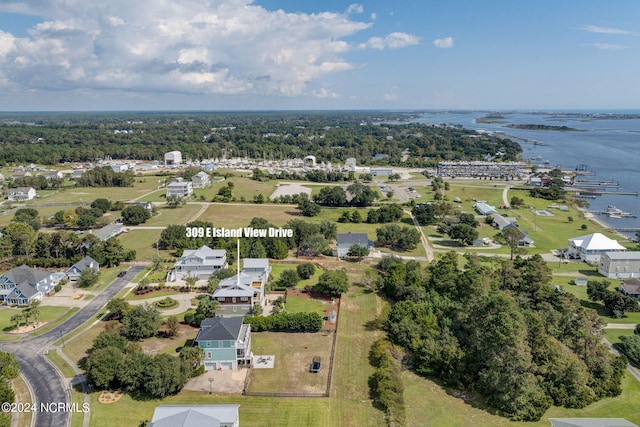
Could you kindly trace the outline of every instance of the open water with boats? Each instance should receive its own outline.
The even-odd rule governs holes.
[[[621,193],[640,193],[640,111],[561,111],[557,112],[426,112],[414,121],[423,123],[461,125],[466,128],[496,132],[519,143],[523,147],[522,160],[544,167],[560,166],[564,170],[586,169],[592,173],[582,179],[597,181],[610,181],[617,183],[616,187],[603,188],[598,191],[613,191]],[[612,205],[629,216],[597,214],[597,219],[611,228],[619,230],[626,236],[635,237],[635,229],[640,229],[640,197],[636,195],[604,194],[587,199],[590,211],[602,212]],[[541,125],[555,129],[520,129],[508,127],[510,125]],[[477,120],[488,115],[492,117],[489,121]],[[573,130],[557,130],[556,127],[566,127]]]

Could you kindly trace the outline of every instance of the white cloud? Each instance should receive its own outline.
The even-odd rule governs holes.
[[[393,86],[390,91],[389,93],[383,94],[383,99],[386,101],[394,101],[398,99],[397,93],[398,88],[397,86]]]
[[[309,83],[318,81],[325,76],[357,68],[343,56],[353,49],[386,49],[401,48],[419,43],[419,37],[404,33],[392,33],[385,37],[374,37],[362,45],[349,44],[345,39],[373,26],[372,22],[353,21],[348,14],[364,12],[362,5],[353,3],[345,13],[322,12],[310,14],[268,10],[248,0],[231,0],[208,2],[197,0],[141,0],[132,3],[128,0],[112,0],[105,2],[74,0],[26,0],[0,3],[0,12],[10,10],[41,17],[45,21],[29,29],[28,37],[19,37],[0,31],[0,82],[32,90],[113,90],[209,94],[266,94],[299,95],[307,93]],[[333,96],[332,92],[318,90],[314,96]]]
[[[447,37],[445,38],[435,39],[433,43],[436,47],[445,49],[452,48],[454,44],[454,41],[452,37]]]
[[[347,14],[357,13],[360,14],[364,12],[364,7],[360,4],[351,4],[347,9]]]
[[[311,91],[312,95],[318,98],[338,98],[338,96],[335,92],[329,91],[329,90],[325,88],[321,88],[321,89]]]
[[[377,16],[377,14],[376,13],[372,13],[370,16],[370,19],[374,21],[376,20]]]
[[[601,50],[619,50],[628,48],[628,46],[621,45],[617,44],[599,43],[594,43],[593,46]]]
[[[632,35],[639,35],[638,33],[626,30],[614,28],[596,26],[594,25],[584,25],[579,28],[585,31],[596,33],[607,34]]]
[[[414,35],[400,32],[394,32],[383,38],[379,37],[372,37],[365,43],[358,45],[359,49],[367,49],[367,48],[380,50],[401,48],[419,44],[420,38]]]

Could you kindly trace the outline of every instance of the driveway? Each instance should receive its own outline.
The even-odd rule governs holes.
[[[243,390],[246,377],[249,371],[248,369],[240,369],[238,370],[227,370],[217,371],[213,370],[207,371],[203,374],[188,381],[184,388],[188,390],[199,391],[209,393],[211,390],[214,394],[219,393],[234,393],[241,394]],[[213,381],[209,382],[211,378]]]

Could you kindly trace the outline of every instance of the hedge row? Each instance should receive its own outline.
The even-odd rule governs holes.
[[[322,318],[318,313],[312,312],[288,313],[285,312],[274,315],[265,317],[259,316],[244,317],[244,323],[250,324],[252,332],[271,331],[302,332],[316,332],[320,330],[322,326]]]

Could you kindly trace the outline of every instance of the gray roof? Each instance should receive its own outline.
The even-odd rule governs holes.
[[[14,298],[19,296],[18,291],[27,298],[30,299],[34,296],[39,292],[35,287],[25,283],[18,285],[11,294],[9,294],[7,298]]]
[[[238,423],[238,409],[240,405],[229,404],[227,405],[159,405],[155,410],[149,427],[198,427],[202,426],[215,427],[219,427],[221,423],[227,424],[232,423]]]
[[[23,264],[4,273],[3,275],[8,278],[12,282],[17,285],[22,283],[26,283],[30,285],[34,286],[43,280],[49,277],[51,273],[40,270],[35,269]]]
[[[195,339],[196,342],[200,341],[231,340],[235,341],[239,338],[243,322],[243,317],[232,317],[228,318],[222,317],[206,318],[201,324],[201,329]]]
[[[612,260],[640,260],[640,251],[629,251],[625,252],[606,252],[606,255]]]
[[[267,270],[269,267],[269,260],[266,258],[245,258],[243,259],[243,263],[242,265],[243,269],[262,269]]]
[[[370,241],[366,233],[352,233],[350,232],[345,234],[337,234],[336,240],[338,245],[351,245],[356,244],[370,246]]]
[[[93,234],[101,240],[106,240],[114,235],[116,235],[122,232],[122,224],[113,223],[93,232]]]
[[[637,425],[622,418],[550,418],[549,420],[553,427],[638,427]]]
[[[89,256],[85,256],[85,257],[73,265],[70,269],[74,267],[75,267],[80,271],[82,272],[83,270],[88,268],[92,268],[92,264],[94,271],[99,266],[98,262],[96,260]]]

